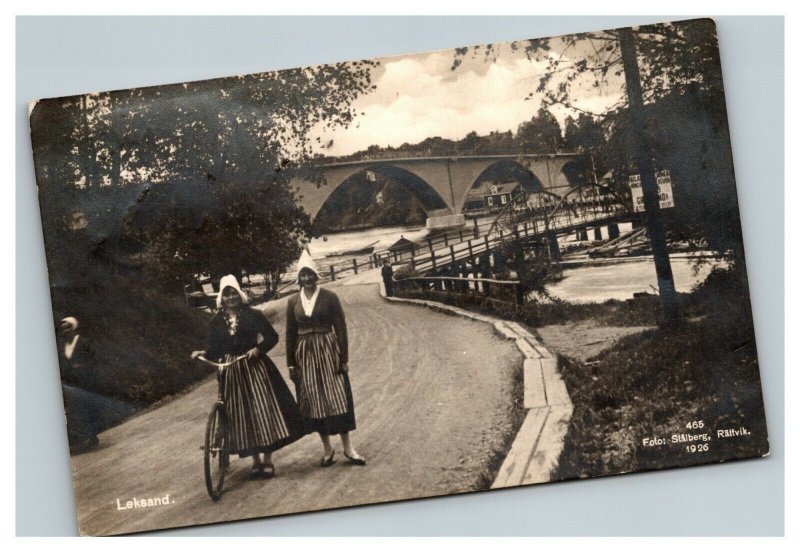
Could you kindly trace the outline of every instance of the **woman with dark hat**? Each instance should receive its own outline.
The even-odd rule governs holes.
[[[297,295],[290,297],[287,307],[286,332],[287,362],[291,377],[296,384],[298,404],[305,420],[307,429],[319,433],[324,449],[321,465],[325,467],[333,465],[335,452],[330,440],[331,435],[340,435],[344,454],[350,463],[357,465],[365,465],[366,461],[353,447],[349,433],[356,428],[352,393],[348,373],[348,339],[345,318],[339,299],[333,292],[317,286],[319,275],[315,264],[306,250],[298,262],[298,279],[301,289]]]
[[[229,440],[231,451],[242,457],[253,456],[252,474],[270,477],[276,475],[271,453],[307,434],[300,411],[279,371],[266,354],[278,343],[278,335],[262,312],[246,305],[248,299],[233,274],[221,278],[217,300],[218,313],[211,319],[207,350],[192,353],[193,359],[202,354],[210,360],[217,362],[229,362],[238,356],[246,354],[245,358],[227,367],[224,396],[230,431]]]

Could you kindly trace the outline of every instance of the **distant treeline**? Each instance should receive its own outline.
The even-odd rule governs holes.
[[[509,131],[503,132],[494,131],[482,136],[473,131],[459,140],[452,140],[437,136],[428,138],[416,144],[405,143],[397,147],[372,145],[366,149],[343,157],[334,158],[339,161],[414,156],[429,156],[433,157],[459,155],[495,155],[524,153],[554,153],[562,151],[575,151],[578,145],[577,139],[579,127],[585,127],[595,122],[589,117],[581,117],[577,121],[571,118],[566,119],[564,134],[555,117],[547,110],[541,109],[533,118],[520,124],[516,132]]]

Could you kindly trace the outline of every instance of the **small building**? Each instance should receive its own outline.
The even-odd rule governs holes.
[[[517,182],[507,182],[505,183],[484,183],[470,191],[465,203],[465,211],[469,212],[476,211],[495,211],[504,208],[508,203],[513,202],[525,201],[525,193],[521,185]]]
[[[511,182],[499,184],[490,184],[483,196],[484,206],[488,208],[497,207],[504,207],[505,205],[518,199],[524,195],[521,185],[517,182]]]
[[[408,260],[412,259],[412,252],[415,246],[413,242],[405,238],[401,235],[400,239],[388,247],[390,262],[396,262]]]

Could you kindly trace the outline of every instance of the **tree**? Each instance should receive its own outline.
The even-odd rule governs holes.
[[[668,215],[671,233],[706,243],[737,265],[742,265],[741,248],[735,246],[738,232],[730,232],[730,220],[737,227],[739,219],[736,202],[716,34],[712,19],[699,19],[679,22],[572,35],[513,43],[512,49],[524,52],[528,59],[546,63],[546,67],[535,90],[530,91],[528,99],[540,99],[544,108],[558,106],[574,113],[586,113],[603,125],[607,143],[599,149],[599,159],[615,172],[617,185],[627,182],[628,174],[642,173],[648,224],[655,221],[655,227],[648,228],[654,250],[661,249],[657,220],[663,215],[658,212],[654,177],[650,173],[653,159],[659,157],[662,163],[659,167],[677,171],[686,181],[673,180],[676,190],[676,209]],[[707,164],[693,165],[694,170],[681,170],[681,160],[668,152],[685,151],[679,141],[686,136],[681,132],[666,136],[650,123],[647,118],[659,113],[659,123],[669,128],[675,127],[677,121],[686,121],[685,126],[693,126],[682,109],[704,107],[703,132],[687,142],[702,149],[693,153],[692,158],[702,157]],[[599,112],[590,111],[580,100],[588,95],[587,89],[605,93],[607,97],[619,97],[618,101]],[[696,196],[725,195],[716,202],[722,209],[697,209]],[[462,49],[456,53],[453,68],[457,67],[470,50]],[[709,179],[716,187],[710,192]],[[491,45],[486,51],[488,56],[494,49]],[[475,56],[484,50],[472,49]],[[657,106],[670,107],[670,113]],[[630,78],[635,67],[636,78]],[[687,193],[682,197],[677,190]]]
[[[519,126],[515,137],[515,141],[519,150],[525,153],[554,153],[562,149],[562,141],[561,130],[557,120],[547,109],[540,108],[535,116],[529,121],[523,123]]]
[[[285,270],[310,230],[309,218],[296,206],[288,184],[291,173],[312,170],[302,166],[314,150],[310,131],[317,125],[347,125],[358,115],[350,106],[356,97],[371,90],[371,69],[377,62],[361,61],[195,82],[40,101],[31,112],[31,128],[48,256],[91,257],[99,244],[108,244],[112,259],[119,243],[132,233],[146,236],[154,275],[176,283],[187,274],[213,270]],[[66,262],[55,262],[50,277],[69,279],[73,272]],[[69,222],[75,211],[86,215],[86,227],[76,234]],[[305,174],[320,183],[320,175]],[[76,237],[82,246],[74,251]]]
[[[585,113],[579,113],[577,120],[569,116],[565,119],[564,136],[564,146],[565,150],[584,154],[577,159],[579,180],[583,182],[596,182],[596,176],[605,174],[608,169],[608,165],[603,154],[606,141],[602,125],[593,117]]]

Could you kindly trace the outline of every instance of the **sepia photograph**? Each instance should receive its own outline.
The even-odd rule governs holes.
[[[434,51],[32,101],[29,106],[30,130],[47,265],[79,534],[114,535],[763,457],[770,453],[716,28],[712,19],[696,19]]]

